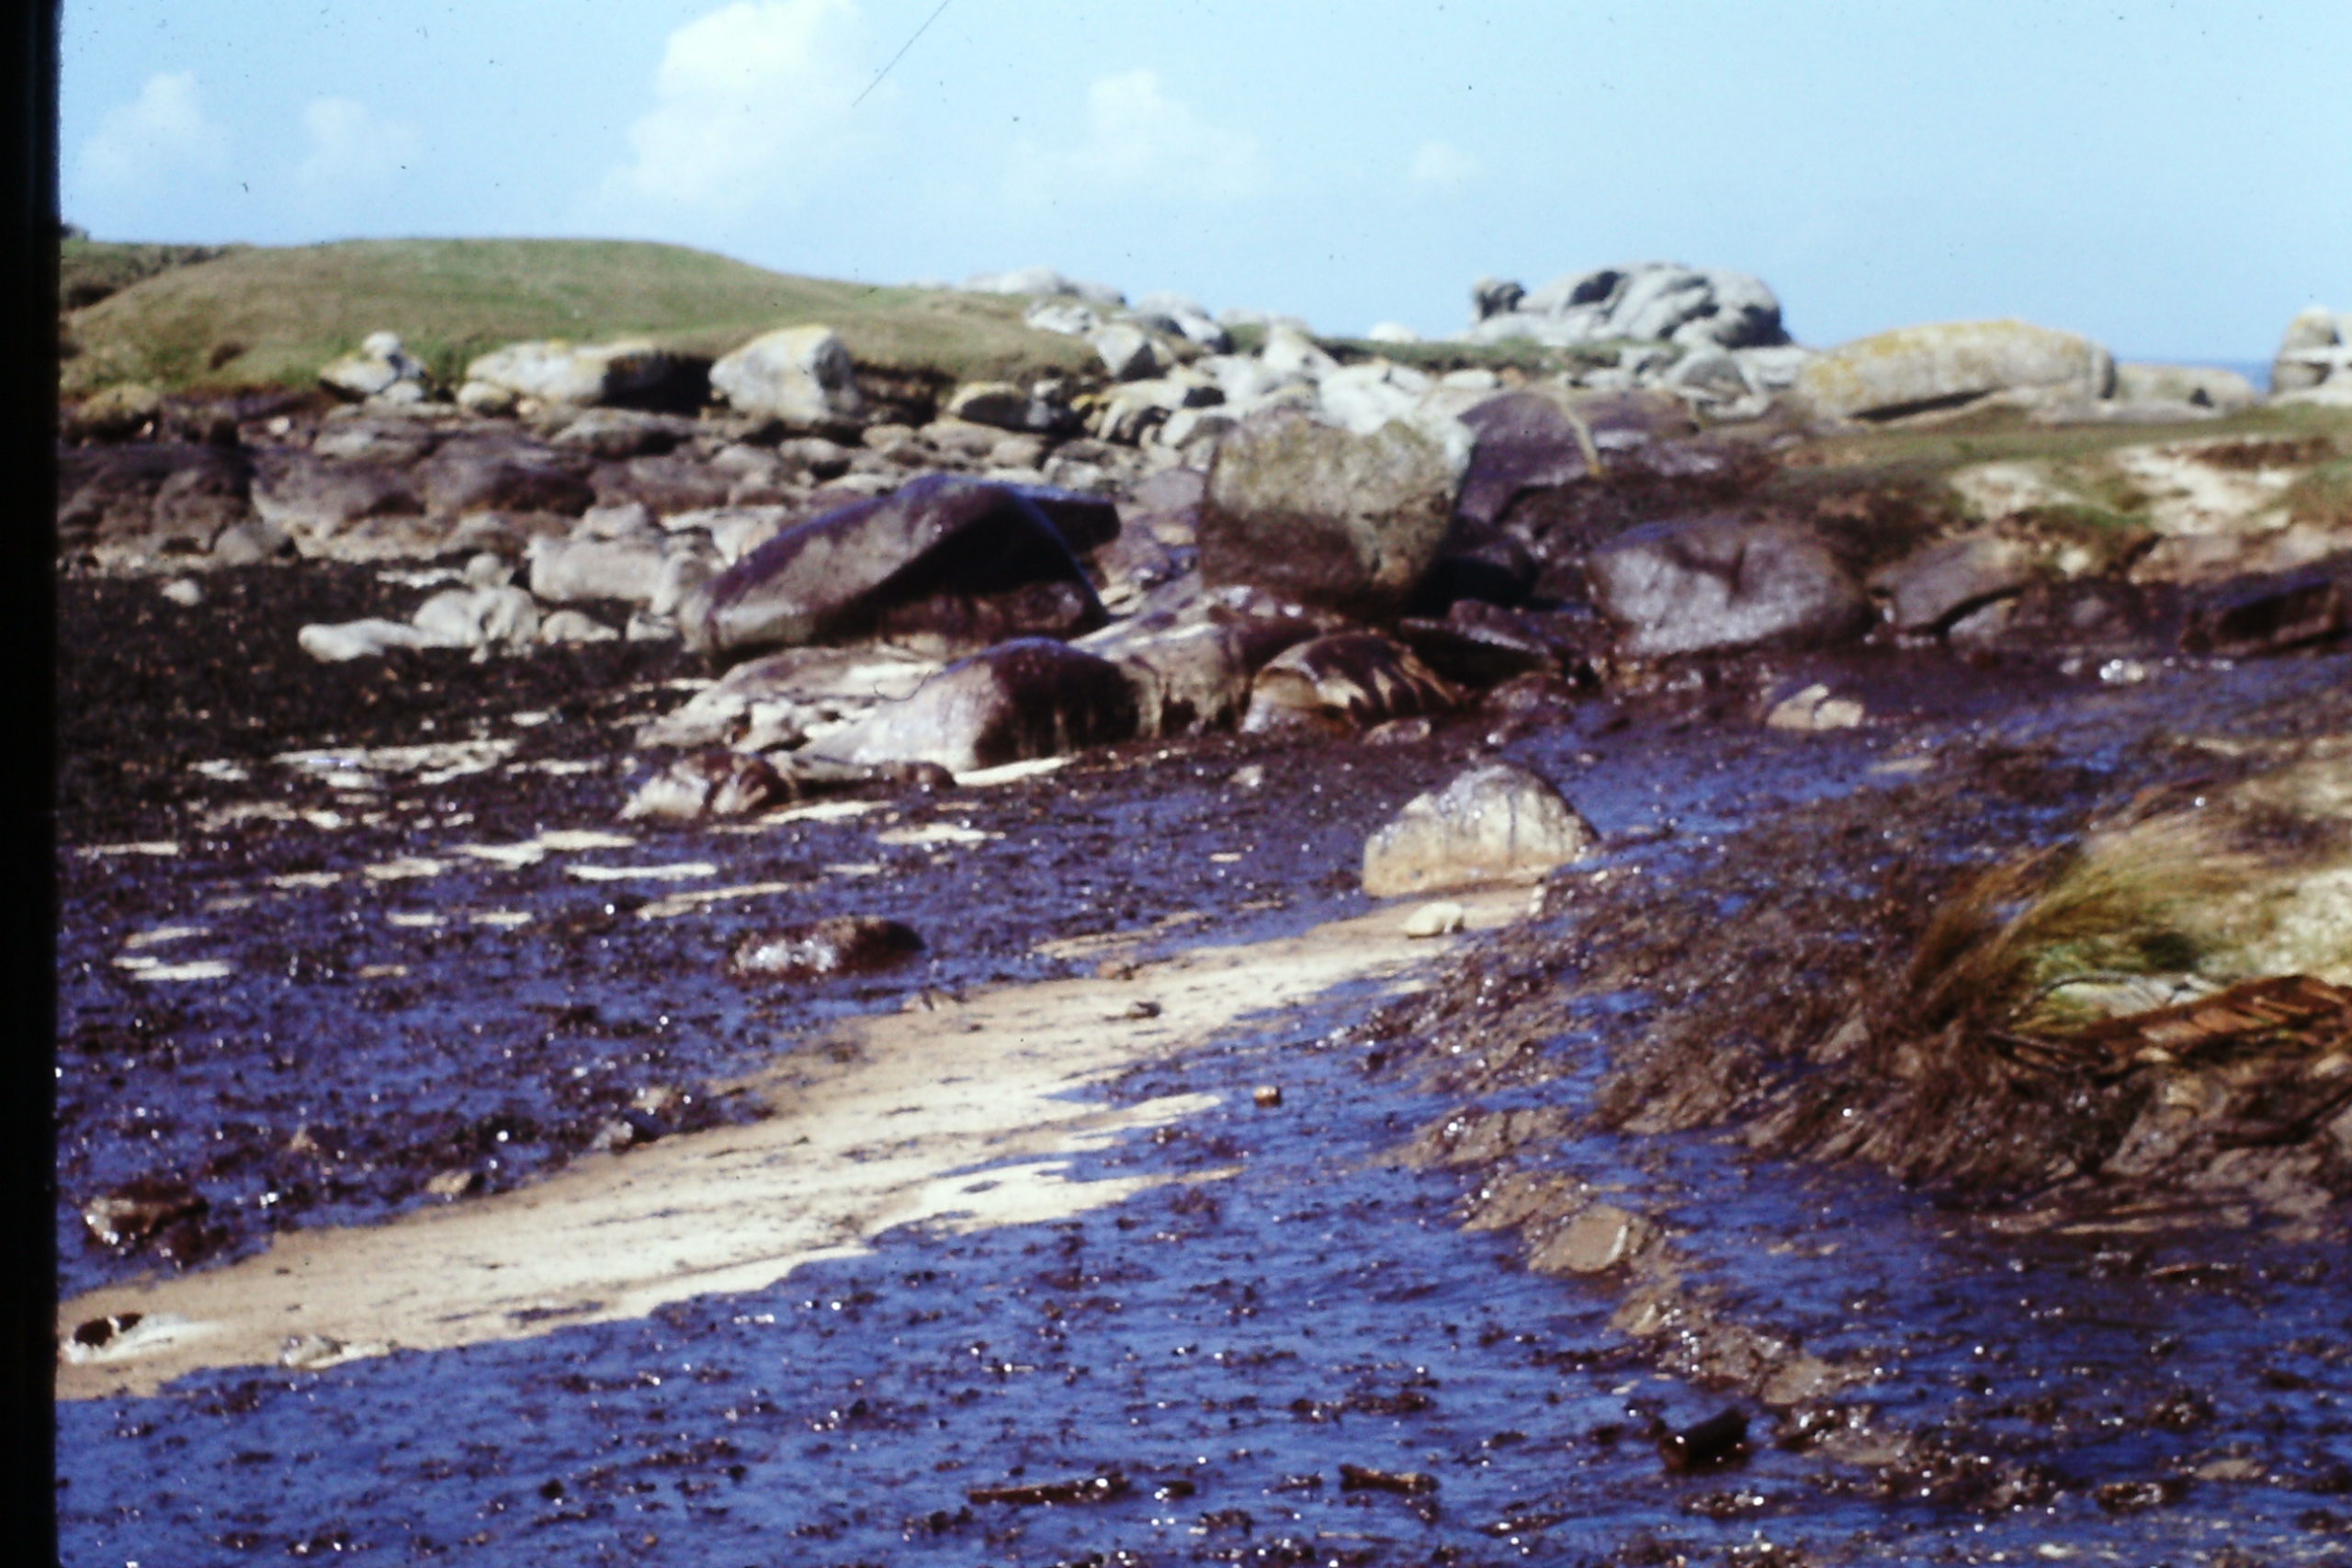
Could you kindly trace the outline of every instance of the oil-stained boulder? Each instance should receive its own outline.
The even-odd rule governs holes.
[[[1248,707],[1254,671],[1252,637],[1244,627],[1202,621],[1126,639],[1114,652],[1104,649],[1128,678],[1134,689],[1138,715],[1138,733],[1146,737],[1191,734],[1235,727]]]
[[[1020,761],[1055,756],[1135,737],[1138,720],[1135,694],[1118,665],[1049,639],[1023,637],[953,663],[901,701],[881,705],[866,719],[810,744],[812,754],[864,765],[929,761],[960,773]]]
[[[1471,599],[1455,603],[1443,620],[1409,618],[1398,623],[1397,635],[1427,666],[1450,682],[1482,689],[1529,674],[1570,675],[1589,681],[1593,673],[1589,653],[1595,640],[1590,621],[1556,613],[1517,612]]]
[[[751,935],[739,943],[729,959],[729,973],[741,979],[807,981],[876,971],[905,962],[922,951],[923,941],[912,928],[896,920],[866,916],[841,916]]]
[[[1447,535],[1455,492],[1454,460],[1435,438],[1400,421],[1364,435],[1318,423],[1295,408],[1272,407],[1251,415],[1218,443],[1197,525],[1202,578],[1211,586],[1253,585],[1301,604],[1371,621],[1400,612],[1438,558]]]
[[[1986,604],[2018,593],[2035,578],[2035,555],[2023,542],[1991,535],[1973,535],[1932,545],[1871,575],[1870,590],[1886,603],[1888,619],[1898,630],[1908,633],[1938,632]]]
[[[505,511],[578,515],[596,502],[584,459],[534,442],[490,437],[450,441],[440,447],[418,469],[428,511],[452,516],[479,512]]]
[[[639,748],[728,746],[749,751],[801,744],[813,730],[862,717],[881,703],[904,700],[939,669],[936,664],[888,649],[797,648],[746,660],[673,712],[645,726],[636,739]]]
[[[924,476],[888,494],[851,503],[779,534],[739,560],[684,607],[679,617],[689,647],[720,659],[799,644],[871,639],[899,644],[933,657],[950,657],[1012,637],[1075,636],[1102,625],[1106,615],[1079,560],[1046,507],[1077,511],[1017,489],[944,474]]]
[[[2243,660],[2284,651],[2341,637],[2352,626],[2344,580],[2323,565],[2299,570],[2236,580],[2210,593],[2192,606],[2180,640],[2184,652]]]
[[[793,797],[792,791],[773,765],[758,756],[722,750],[685,756],[647,780],[632,795],[620,813],[625,820],[650,818],[686,821],[748,815]]]
[[[1362,880],[1366,893],[1380,897],[1501,882],[1537,880],[1556,867],[1586,857],[1598,840],[1592,828],[1548,782],[1523,768],[1500,763],[1478,767],[1456,778],[1442,791],[1416,797],[1366,842]]]
[[[1851,639],[1866,629],[1871,616],[1867,601],[1822,539],[1807,530],[1789,525],[1751,523],[1726,516],[1703,516],[1645,525],[1628,531],[1595,552],[1587,566],[1597,605],[1619,629],[1621,651],[1640,658],[1773,646],[1818,646]]]
[[[1427,667],[1408,648],[1376,633],[1356,632],[1324,636],[1290,648],[1266,663],[1256,674],[1242,729],[1254,733],[1302,727],[1341,735],[1360,731],[1396,719],[1448,711],[1462,705],[1464,694]]]
[[[367,519],[420,516],[426,509],[423,488],[412,470],[368,462],[323,459],[303,453],[269,454],[258,462],[249,494],[258,518],[292,538],[306,554],[313,554]]]

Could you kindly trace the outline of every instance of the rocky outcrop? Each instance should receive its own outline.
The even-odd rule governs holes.
[[[1619,629],[1621,652],[1646,658],[1757,647],[1823,645],[1858,637],[1869,624],[1867,601],[1819,536],[1800,527],[1707,516],[1645,525],[1631,530],[1595,551],[1588,565],[1597,604]]]
[[[854,363],[842,341],[828,326],[806,324],[765,333],[718,359],[709,369],[709,386],[739,412],[781,421],[793,429],[819,431],[854,421],[865,412],[865,400],[857,386]]]
[[[380,331],[368,335],[358,352],[333,360],[319,372],[321,384],[339,397],[384,404],[424,402],[431,394],[424,365],[407,353],[398,334]]]
[[[691,648],[720,658],[804,643],[876,638],[935,656],[963,653],[1011,637],[1076,635],[1101,626],[1106,615],[1051,508],[1077,521],[1107,513],[1108,528],[1116,529],[1115,509],[941,473],[919,479],[885,496],[850,504],[783,532],[736,562],[682,610],[682,628]]]
[[[1591,852],[1598,840],[1591,827],[1548,782],[1527,770],[1506,764],[1489,764],[1461,774],[1442,791],[1416,797],[1365,843],[1362,881],[1367,895],[1387,897],[1498,882],[1531,881]]]
[[[1848,343],[1810,359],[1796,378],[1795,394],[1817,418],[1879,421],[1962,406],[1996,395],[2023,396],[2026,400],[2085,402],[2108,398],[2114,390],[2117,371],[2108,351],[2083,336],[2013,320],[1932,324],[1904,328]]]
[[[2300,311],[2289,324],[2273,362],[2270,379],[2273,394],[2318,394],[2308,400],[2352,400],[2352,314],[2341,314],[2315,305]]]
[[[1397,423],[1363,436],[1317,423],[1295,411],[1277,409],[1253,416],[1226,436],[1217,446],[1200,517],[1198,544],[1203,579],[1209,587],[1249,584],[1305,604],[1373,621],[1400,612],[1437,558],[1446,536],[1456,481],[1453,458],[1434,439]]]
[[[961,773],[1019,761],[1049,757],[1133,737],[1138,720],[1129,682],[1115,664],[1044,637],[1019,638],[958,661],[927,680],[909,698],[882,705],[868,718],[811,745],[812,751],[827,759],[864,765],[928,761]]]
[[[641,339],[590,345],[551,340],[517,343],[479,356],[467,366],[459,402],[490,412],[514,408],[526,399],[541,405],[574,406],[612,405],[650,408],[700,406],[711,369],[706,359],[667,351]]]
[[[1710,344],[1729,350],[1787,344],[1779,301],[1768,287],[1750,275],[1717,269],[1698,269],[1674,263],[1645,263],[1598,268],[1564,276],[1530,293],[1516,284],[1483,278],[1472,292],[1479,320],[1464,336],[1465,341],[1489,343],[1525,338],[1548,346],[1568,347],[1614,340],[1668,341],[1688,346]]]
[[[1109,285],[1072,279],[1049,267],[1040,265],[991,274],[977,274],[967,277],[961,286],[965,291],[1079,299],[1100,308],[1114,309],[1125,305],[1125,294]]]

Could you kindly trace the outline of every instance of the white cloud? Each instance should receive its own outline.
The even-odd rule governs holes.
[[[226,167],[228,142],[227,131],[205,115],[194,72],[152,74],[136,99],[107,110],[81,152],[81,170],[96,184],[123,186],[150,183],[177,170],[218,172]]]
[[[1476,158],[1444,141],[1430,141],[1419,147],[1407,170],[1408,182],[1419,187],[1448,191],[1462,189],[1483,174],[1483,166]]]
[[[874,76],[859,48],[862,20],[854,0],[739,0],[673,31],[655,78],[655,107],[636,119],[628,134],[633,155],[606,175],[602,195],[625,205],[695,209],[727,216],[797,196],[848,157],[860,140],[850,109]],[[880,94],[858,107],[862,116],[873,115],[887,96]]]
[[[302,118],[311,149],[296,173],[300,183],[310,187],[345,187],[379,181],[413,164],[419,153],[420,139],[413,126],[378,118],[360,102],[349,98],[326,97],[313,100],[305,107]]]
[[[1008,185],[1013,195],[1026,200],[1143,193],[1216,202],[1254,195],[1267,187],[1266,169],[1254,137],[1206,123],[1186,104],[1163,93],[1155,72],[1146,68],[1098,79],[1088,89],[1087,135],[1069,151],[1047,152],[1026,141],[1015,146]]]

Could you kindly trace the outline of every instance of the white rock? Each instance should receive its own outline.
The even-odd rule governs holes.
[[[543,643],[552,645],[618,640],[619,633],[582,612],[567,608],[558,610],[545,616],[540,623],[538,639]]]
[[[1863,705],[1853,698],[1835,696],[1828,686],[1816,683],[1806,687],[1776,704],[1766,717],[1768,728],[1808,733],[1859,728],[1866,717]]]
[[[1522,768],[1498,763],[1478,767],[1458,777],[1442,792],[1416,797],[1366,842],[1362,882],[1367,894],[1379,897],[1495,882],[1532,880],[1589,853],[1598,839],[1589,824],[1545,781]]]
[[[1448,900],[1440,900],[1422,905],[1408,917],[1400,929],[1408,938],[1424,939],[1456,933],[1464,930],[1466,912],[1460,903]]]
[[[1389,321],[1385,321],[1371,327],[1364,335],[1367,341],[1385,344],[1417,344],[1422,341],[1420,334],[1408,325]]]
[[[799,425],[820,425],[857,417],[864,412],[864,400],[856,385],[854,366],[842,340],[828,326],[806,325],[763,333],[717,361],[710,370],[711,388],[738,411],[759,417],[781,419]]]
[[[1151,335],[1130,322],[1113,322],[1090,336],[1089,340],[1115,381],[1130,381],[1165,376],[1173,360]]]
[[[1840,345],[1806,362],[1796,383],[1796,395],[1818,415],[1826,418],[1882,417],[1917,408],[1945,406],[1992,394],[2024,390],[2087,401],[2109,396],[2116,379],[2112,359],[2104,348],[2084,337],[2013,320],[1928,324],[1895,330]]]
[[[539,607],[529,593],[512,586],[491,588],[453,588],[432,596],[413,615],[412,624],[428,646],[483,649],[494,646],[520,647],[535,639],[539,632]]]
[[[1271,327],[1258,359],[1262,367],[1277,376],[1297,377],[1317,380],[1338,367],[1338,362],[1313,342],[1308,334],[1288,324],[1279,322]]]
[[[427,639],[411,625],[378,618],[368,618],[347,623],[307,625],[298,632],[298,646],[321,661],[338,662],[361,658],[380,656],[387,649],[427,647]]]
[[[1040,299],[1024,311],[1023,322],[1033,329],[1065,335],[1083,337],[1100,330],[1104,323],[1099,312],[1082,302],[1056,299]]]
[[[676,356],[645,340],[629,340],[600,344],[576,344],[559,340],[515,343],[478,357],[468,365],[464,380],[506,390],[518,400],[527,399],[545,404],[587,407],[655,389],[677,372]]]

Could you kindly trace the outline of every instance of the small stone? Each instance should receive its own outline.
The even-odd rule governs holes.
[[[82,1211],[89,1233],[104,1245],[122,1249],[137,1247],[175,1223],[199,1218],[209,1208],[207,1199],[184,1183],[164,1179],[143,1179],[130,1182],[114,1192],[93,1199]]]
[[[174,580],[164,584],[160,591],[162,596],[169,602],[183,607],[193,607],[202,603],[205,596],[201,586],[191,579],[181,578]]]
[[[1236,771],[1230,781],[1236,788],[1245,791],[1254,791],[1261,787],[1265,781],[1265,769],[1259,764],[1249,764]]]
[[[1148,1020],[1160,1016],[1163,1010],[1158,1002],[1146,999],[1138,999],[1129,1003],[1120,1015],[1124,1019],[1134,1021]]]
[[[736,977],[804,981],[873,971],[904,962],[923,949],[922,940],[912,929],[898,921],[872,917],[836,917],[747,937],[736,949],[729,964]]]
[[[1423,939],[1457,933],[1464,930],[1465,911],[1461,904],[1447,899],[1422,905],[1408,918],[1401,930],[1408,938]]]
[[[452,1201],[479,1192],[484,1184],[480,1171],[463,1168],[456,1168],[436,1173],[424,1183],[424,1190],[429,1195],[447,1201]]]
[[[1858,728],[1863,721],[1866,712],[1860,702],[1850,698],[1834,696],[1827,686],[1817,683],[1806,687],[1778,703],[1767,715],[1767,728],[1799,732],[1815,732]]]
[[[1283,1101],[1283,1092],[1281,1087],[1276,1085],[1260,1085],[1253,1089],[1253,1101],[1261,1109],[1275,1109],[1281,1107]]]

